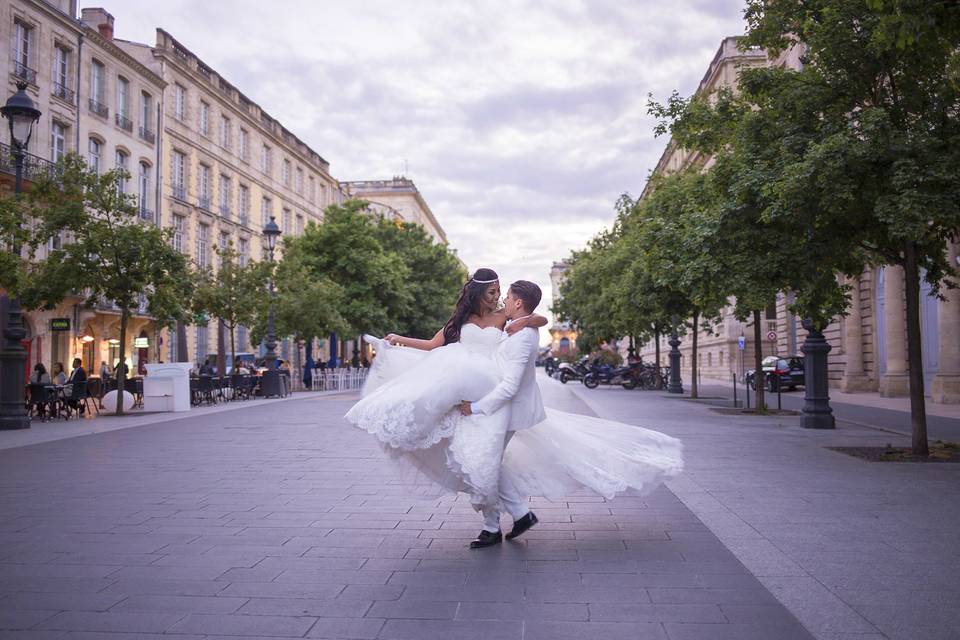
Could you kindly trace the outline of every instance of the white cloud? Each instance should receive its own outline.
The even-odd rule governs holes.
[[[122,0],[106,7],[116,18],[116,37],[152,43],[156,26],[167,30],[330,162],[333,175],[341,180],[386,178],[409,170],[459,254],[470,267],[494,266],[506,282],[520,277],[538,282],[545,289],[544,309],[550,304],[549,267],[613,220],[613,202],[624,190],[638,195],[666,142],[654,138],[645,106],[648,92],[663,99],[675,88],[688,95],[695,88],[723,37],[743,33],[742,0],[617,1],[590,0],[558,2],[449,0],[439,1],[277,1],[268,5],[250,0],[168,0],[156,3]]]

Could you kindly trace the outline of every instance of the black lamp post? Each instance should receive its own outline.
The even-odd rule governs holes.
[[[678,317],[673,315],[671,321],[671,336],[668,342],[671,348],[669,353],[670,371],[670,375],[667,390],[670,393],[683,393],[682,379],[680,370],[681,354],[679,349],[680,341],[677,334]]]
[[[267,370],[264,374],[262,392],[264,396],[282,395],[279,380],[279,372],[277,368],[276,342],[274,311],[274,286],[272,275],[268,280],[268,291],[269,295],[267,332],[265,342],[267,350],[265,357]],[[275,217],[271,216],[269,221],[264,227],[262,232],[267,242],[269,260],[272,266],[274,260],[274,254],[277,240],[281,234],[280,228],[275,221]]]
[[[22,341],[26,336],[21,313],[19,296],[7,297],[7,318],[0,351],[0,415],[0,429],[7,430],[30,428],[30,421],[25,405],[23,378],[27,357]],[[9,124],[11,147],[15,162],[15,194],[19,195],[22,191],[24,156],[35,124],[42,114],[26,92],[27,84],[20,81],[17,85],[18,91],[10,97],[0,111]],[[15,243],[11,251],[19,257],[21,248]]]
[[[807,330],[807,336],[801,348],[805,356],[805,370],[804,403],[801,414],[801,426],[805,428],[826,429],[835,429],[835,419],[829,401],[828,355],[831,350],[831,346],[822,333],[809,318],[802,322],[803,328]]]

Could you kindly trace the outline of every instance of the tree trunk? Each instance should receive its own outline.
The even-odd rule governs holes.
[[[655,349],[656,382],[656,387],[658,390],[662,390],[662,379],[660,374],[661,370],[661,360],[660,333],[659,329],[654,329]]]
[[[217,359],[217,372],[219,376],[226,376],[226,361],[225,326],[222,320],[218,319],[217,324],[217,348],[218,352]]]
[[[916,247],[913,243],[907,243],[904,253],[905,258],[904,271],[906,302],[907,350],[912,432],[912,449],[915,456],[929,456],[925,407],[922,350],[922,341],[920,325],[920,278]]]
[[[126,353],[126,335],[129,312],[125,307],[121,311],[119,354],[119,362],[116,369],[117,375],[117,402],[115,411],[116,415],[123,415],[124,394],[126,375],[125,357]]]
[[[762,344],[762,327],[761,322],[762,314],[762,310],[753,310],[755,351],[754,358],[754,379],[756,406],[757,411],[766,411],[765,396],[765,381],[762,366],[763,355]]]
[[[694,399],[698,398],[698,333],[699,311],[694,311],[692,319],[692,333],[691,356],[691,371],[692,377],[690,391],[690,397]]]

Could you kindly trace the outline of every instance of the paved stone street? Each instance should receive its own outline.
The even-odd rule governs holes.
[[[479,529],[479,518],[464,500],[418,498],[416,488],[402,484],[371,439],[340,420],[354,396],[337,395],[258,405],[0,451],[0,638],[157,638],[301,637],[358,639],[543,638],[794,639],[948,638],[960,633],[956,498],[960,465],[873,465],[822,449],[829,442],[888,442],[891,434],[863,429],[824,433],[799,430],[794,421],[720,416],[698,403],[647,392],[584,388],[541,379],[548,405],[567,410],[601,415],[661,429],[685,440],[690,471],[646,498],[623,496],[609,502],[583,494],[559,503],[533,500],[542,523],[517,542],[473,552],[466,545]]]

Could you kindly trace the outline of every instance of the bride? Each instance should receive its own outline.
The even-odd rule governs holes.
[[[547,409],[545,421],[506,437],[510,418],[510,403],[489,415],[460,415],[460,401],[479,401],[498,384],[502,375],[493,356],[507,332],[514,333],[526,327],[544,327],[547,319],[534,313],[508,324],[506,314],[498,308],[500,288],[496,272],[480,268],[462,288],[453,316],[430,341],[389,334],[384,340],[367,337],[378,349],[360,401],[344,416],[350,423],[374,435],[390,454],[407,462],[446,490],[466,492],[478,510],[498,502],[501,469],[519,494],[557,499],[584,487],[608,498],[629,488],[646,491],[683,470],[680,441],[660,433],[626,424]]]

